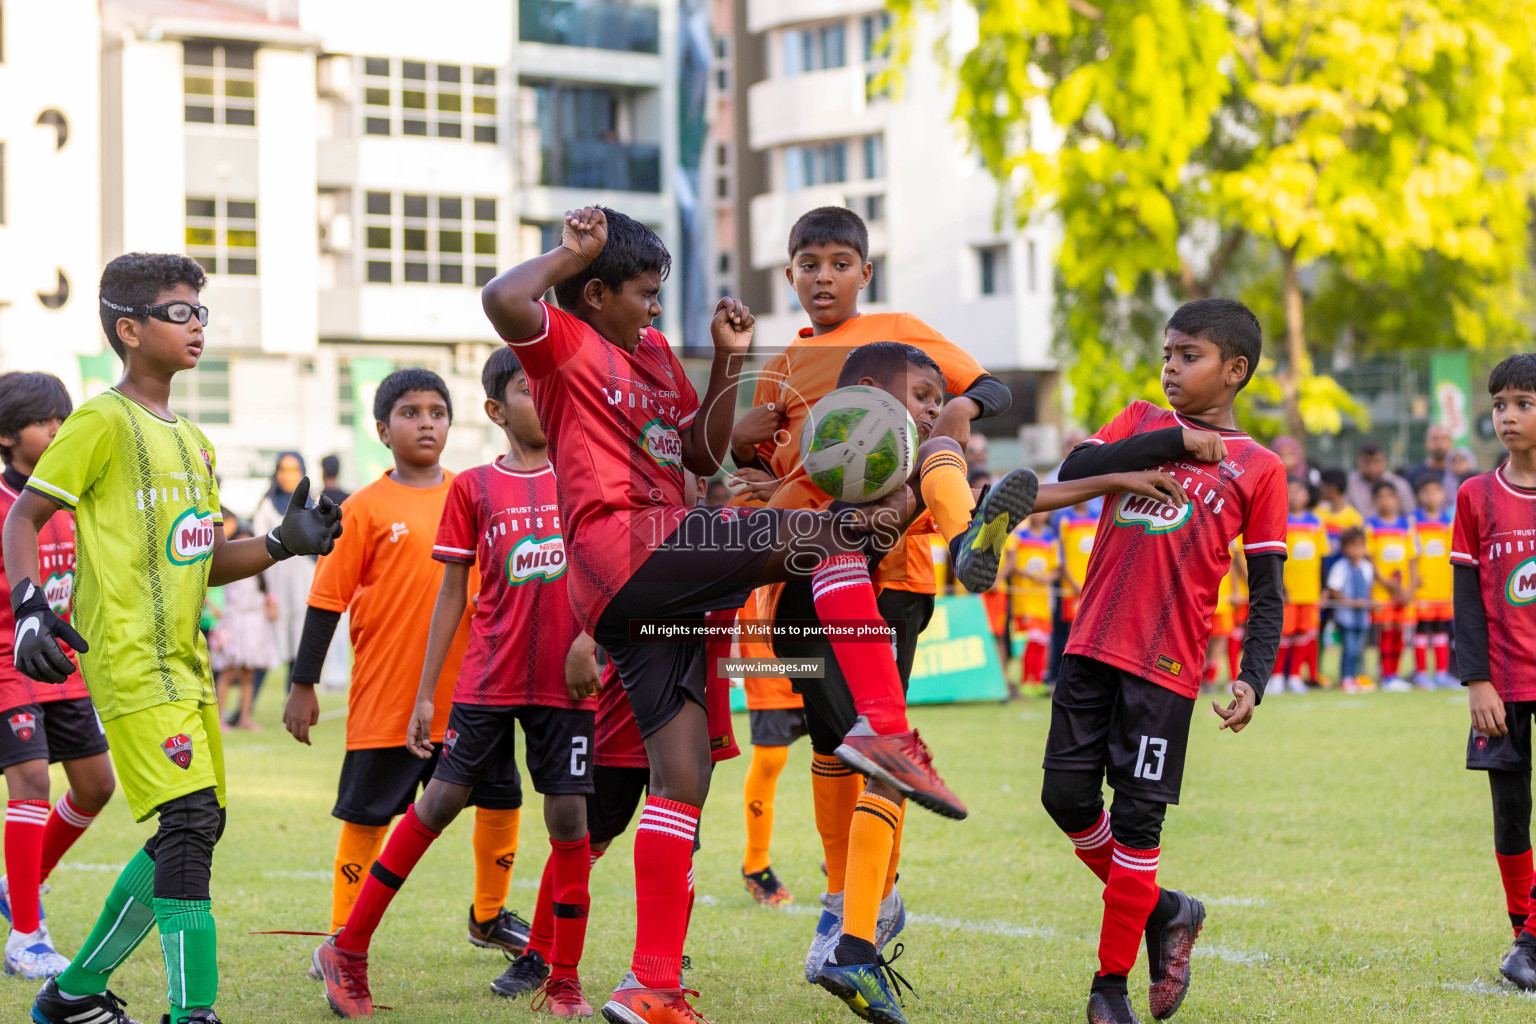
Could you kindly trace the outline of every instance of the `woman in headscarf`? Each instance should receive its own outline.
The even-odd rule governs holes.
[[[1457,481],[1458,486],[1479,472],[1477,458],[1475,454],[1470,448],[1463,446],[1453,448],[1447,458],[1447,468]],[[1447,495],[1449,501],[1454,502],[1455,494],[1454,490]]]
[[[317,563],[313,557],[295,557],[278,562],[263,573],[272,617],[275,660],[286,667],[294,659],[307,609],[307,599]],[[278,455],[269,489],[253,517],[253,534],[263,536],[280,523],[287,510],[294,489],[306,474],[305,462],[298,452],[286,451]]]

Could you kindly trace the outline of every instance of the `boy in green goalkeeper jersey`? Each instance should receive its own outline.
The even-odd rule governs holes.
[[[167,1024],[218,1022],[213,1006],[217,990],[216,935],[210,899],[211,856],[225,824],[225,782],[219,721],[207,651],[198,625],[206,589],[254,575],[282,558],[329,552],[341,531],[339,508],[326,500],[307,508],[308,478],[296,488],[285,519],[264,538],[224,541],[212,445],[201,430],[168,408],[173,375],[195,367],[202,353],[208,312],[197,297],[206,280],[200,265],[184,256],[132,253],[109,262],[100,281],[100,311],[106,337],[125,365],[119,385],[84,404],[67,419],[4,522],[3,541],[16,627],[15,660],[20,671],[44,683],[61,683],[73,669],[58,644],[73,648],[101,719],[126,797],[136,821],[159,815],[158,830],[123,869],[89,938],[64,973],[43,985],[30,1014],[36,1024],[133,1024],[106,983],[153,925],[158,927],[169,983]],[[77,515],[77,562],[71,626],[52,613],[37,580],[37,530],[61,507]]]

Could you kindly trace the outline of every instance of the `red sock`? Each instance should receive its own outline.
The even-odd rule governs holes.
[[[97,814],[88,814],[80,810],[71,799],[71,793],[67,791],[55,805],[49,816],[44,830],[40,866],[40,882],[46,882],[54,868],[63,855],[95,820]]]
[[[652,795],[647,798],[638,827],[633,851],[636,883],[637,922],[636,941],[631,969],[642,986],[654,989],[673,989],[678,987],[689,912],[689,877],[700,809]]]
[[[1114,842],[1110,870],[1103,897],[1105,906],[1099,946],[1100,974],[1126,976],[1135,964],[1149,915],[1157,903],[1159,890],[1156,879],[1160,848],[1137,850]]]
[[[1110,878],[1112,855],[1114,845],[1108,811],[1101,811],[1101,815],[1092,827],[1080,833],[1067,833],[1075,848],[1077,857],[1103,882],[1107,883]]]
[[[1414,637],[1414,655],[1416,671],[1421,674],[1427,671],[1427,659],[1429,651],[1429,638],[1421,634]]]
[[[394,896],[427,849],[440,833],[430,831],[419,820],[412,804],[393,831],[372,867],[344,927],[335,940],[338,947],[349,951],[366,953],[373,934]]]
[[[526,950],[539,953],[548,964],[553,957],[554,941],[554,913],[553,904],[555,856],[553,852],[546,861],[539,887],[535,911],[530,930],[530,939]],[[595,862],[598,854],[592,854],[589,859],[588,871]]]
[[[1229,677],[1233,680],[1237,679],[1240,671],[1243,646],[1244,634],[1243,630],[1235,630],[1233,634],[1228,638],[1227,649],[1229,665]]]
[[[1205,686],[1213,685],[1217,682],[1218,674],[1218,669],[1216,661],[1208,657],[1204,666],[1202,682]]]
[[[45,826],[49,813],[48,800],[9,800],[7,806],[4,833],[4,856],[10,894],[13,929],[28,934],[37,931],[40,921],[39,900],[40,862]]]
[[[690,860],[690,865],[687,880],[687,911],[685,921],[685,932],[687,926],[691,925],[691,917],[695,904],[696,890],[694,869]]]
[[[1044,668],[1048,652],[1046,645],[1034,640],[1029,640],[1026,645],[1023,657],[1022,678],[1024,682],[1038,682],[1042,680]]]
[[[1401,627],[1383,626],[1379,640],[1379,651],[1381,663],[1381,673],[1384,678],[1397,675],[1400,670],[1401,658],[1403,651],[1403,637]]]
[[[1308,633],[1302,648],[1302,662],[1308,670],[1308,679],[1314,684],[1318,683],[1319,671],[1319,641],[1316,633]]]
[[[554,865],[553,882],[554,955],[550,960],[553,975],[575,977],[583,951],[590,904],[588,887],[591,865],[589,836],[583,836],[579,841],[569,842],[550,841],[552,851],[550,861]]]
[[[1275,674],[1282,676],[1290,676],[1292,669],[1292,655],[1294,648],[1294,637],[1287,636],[1280,639]]]
[[[1508,856],[1496,852],[1495,854],[1506,898],[1506,905],[1514,933],[1517,937],[1528,923],[1533,875],[1533,852],[1528,849],[1522,853]]]
[[[856,642],[846,639],[828,639],[852,694],[858,713],[867,717],[872,728],[882,736],[910,731],[906,716],[906,703],[892,648],[884,642]],[[818,566],[812,577],[813,601],[820,621],[851,620],[884,624],[884,620],[879,611],[865,558],[855,554],[841,554],[829,558]]]
[[[1448,672],[1450,663],[1449,656],[1449,637],[1444,634],[1436,634],[1432,639],[1432,645],[1436,672]]]

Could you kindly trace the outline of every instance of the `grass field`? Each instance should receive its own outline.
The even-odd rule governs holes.
[[[1445,691],[1399,695],[1318,694],[1274,697],[1242,736],[1219,735],[1208,711],[1196,715],[1182,806],[1170,811],[1159,880],[1201,896],[1210,908],[1190,996],[1176,1020],[1191,1022],[1528,1021],[1536,1004],[1497,984],[1497,961],[1510,940],[1491,845],[1489,800],[1483,778],[1461,768],[1466,732],[1465,698]],[[915,714],[949,782],[970,803],[970,820],[954,824],[915,810],[905,836],[902,887],[912,914],[899,967],[921,994],[906,1003],[912,1021],[1079,1021],[1094,960],[1100,890],[1037,804],[1048,704],[1037,700],[1007,705],[924,708]],[[249,935],[256,929],[324,929],[336,829],[330,816],[344,723],[335,716],[319,725],[313,749],[294,744],[277,722],[281,686],[264,699],[265,734],[229,736],[230,824],[215,861],[215,911],[221,924],[221,1015],[230,1024],[332,1020],[318,985],[303,977],[313,939]],[[802,902],[789,913],[757,909],[738,885],[744,758],[720,766],[705,817],[697,873],[700,898],[688,944],[700,1009],[718,1023],[853,1021],[842,1005],[802,980],[802,959],[814,922],[820,852],[811,817],[807,744],[797,744],[779,790],[774,866]],[[414,872],[376,937],[371,960],[374,995],[392,1023],[524,1019],[529,1006],[489,995],[486,983],[505,966],[500,955],[468,945],[463,931],[471,881],[468,819],[455,823]],[[120,866],[150,828],[131,824],[120,796],[56,872],[46,907],[62,952],[73,953]],[[596,868],[584,978],[594,1004],[623,973],[633,932],[632,868],[626,836]],[[139,1021],[158,1021],[166,991],[158,948],[151,938],[117,975],[113,986]],[[547,847],[538,813],[527,813],[510,905],[529,913]],[[35,984],[0,978],[0,1020],[23,1021]],[[1133,997],[1145,1013],[1145,960],[1132,977]]]

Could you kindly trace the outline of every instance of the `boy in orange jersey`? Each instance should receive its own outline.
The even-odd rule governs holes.
[[[1453,520],[1453,510],[1446,505],[1443,476],[1428,471],[1413,482],[1418,503],[1412,519],[1417,545],[1418,586],[1415,595],[1417,622],[1413,643],[1416,668],[1413,684],[1422,690],[1457,685],[1449,673],[1450,634],[1452,629],[1453,573],[1450,557]]]
[[[342,821],[333,884],[331,931],[344,925],[393,820],[404,813],[435,771],[437,757],[422,761],[405,746],[435,602],[445,565],[433,559],[433,545],[455,474],[438,463],[453,416],[447,387],[435,373],[415,367],[391,373],[378,387],[373,410],[380,440],[391,449],[395,468],[350,496],[343,506],[344,541],[318,563],[283,723],[298,741],[309,744],[309,731],[320,715],[315,686],[341,614],[348,611],[355,661],[348,696],[347,743],[333,815]],[[529,926],[503,908],[517,848],[521,788],[515,783],[496,790],[477,786],[474,841],[476,885],[469,925],[470,942],[522,953]],[[469,634],[469,616],[460,623],[439,678],[432,743],[441,744]]]
[[[1390,480],[1380,480],[1371,490],[1376,514],[1366,520],[1365,529],[1369,553],[1374,567],[1375,577],[1373,620],[1378,629],[1381,689],[1387,692],[1403,692],[1411,689],[1411,684],[1401,678],[1400,671],[1406,629],[1412,629],[1415,619],[1414,595],[1417,589],[1416,544],[1412,522],[1401,510],[1398,492]]]
[[[1292,478],[1288,483],[1287,558],[1284,569],[1285,607],[1278,665],[1268,687],[1275,692],[1307,692],[1300,672],[1304,666],[1308,671],[1307,680],[1318,686],[1318,648],[1319,610],[1322,588],[1322,559],[1327,547],[1326,530],[1321,520],[1312,510],[1311,487],[1304,481]]]

